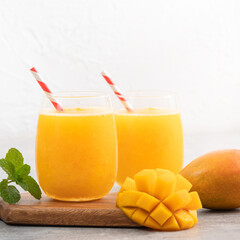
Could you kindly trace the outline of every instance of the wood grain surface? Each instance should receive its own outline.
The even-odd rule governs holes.
[[[40,201],[36,200],[28,193],[23,193],[21,199],[17,204],[13,205],[6,203],[0,200],[0,217],[5,223],[12,224],[37,225],[52,225],[75,226],[91,226],[124,227],[134,227],[138,226],[122,213],[122,211],[115,206],[116,197],[116,193],[111,193],[101,199],[89,202],[63,202],[54,200],[44,196]]]

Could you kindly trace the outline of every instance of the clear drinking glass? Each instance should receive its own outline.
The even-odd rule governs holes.
[[[128,113],[117,101],[116,104],[115,117],[117,130],[118,146],[118,168],[117,181],[119,185],[122,185],[126,177],[133,177],[135,173],[143,169],[160,168],[168,169],[176,173],[181,170],[183,163],[183,133],[180,113],[178,105],[178,99],[176,93],[170,91],[146,92],[130,92],[125,94],[126,98],[133,107],[135,111]]]
[[[115,181],[117,166],[117,144],[115,123],[109,96],[103,93],[95,92],[58,92],[53,95],[56,101],[63,107],[64,111],[60,112],[56,111],[45,95],[39,115],[36,142],[36,163],[37,173],[40,185],[46,195],[54,199],[65,201],[87,201],[97,199],[106,195],[111,189]]]

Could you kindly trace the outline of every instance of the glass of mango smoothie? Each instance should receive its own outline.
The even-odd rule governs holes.
[[[56,101],[60,103],[63,109],[63,112],[56,111],[47,97],[44,97],[42,107],[39,114],[37,130],[36,145],[36,163],[37,173],[40,185],[46,195],[54,199],[65,201],[88,201],[101,198],[107,194],[111,189],[115,181],[117,168],[117,144],[115,123],[109,96],[105,94],[96,92],[60,92],[52,95]]]
[[[124,109],[117,110],[115,112],[116,125],[117,129],[118,147],[118,164],[117,183],[121,186],[126,177],[132,177],[138,172],[143,169],[150,169],[161,168],[168,169],[176,173],[181,170],[183,163],[183,133],[181,119],[178,104],[177,95],[173,92],[169,91],[149,92],[132,92],[125,94],[125,96],[134,109],[131,113]],[[117,109],[121,108],[121,103],[115,102],[118,104]]]

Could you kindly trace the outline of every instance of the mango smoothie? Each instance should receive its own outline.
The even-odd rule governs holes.
[[[127,112],[126,110],[122,110],[115,113],[115,117],[117,130],[118,146],[118,166],[117,183],[121,186],[126,177],[133,177],[138,172],[143,169],[150,169],[161,168],[168,169],[176,173],[181,170],[183,163],[183,134],[180,113],[173,110],[153,108],[143,108],[145,109],[138,108],[132,113]]]
[[[117,147],[115,126],[113,113],[100,108],[76,108],[74,109],[64,109],[64,113],[46,109],[40,112],[38,121],[36,145],[36,165],[39,182],[42,189],[50,198],[66,201],[86,201],[101,198],[109,192],[115,181],[117,166]]]

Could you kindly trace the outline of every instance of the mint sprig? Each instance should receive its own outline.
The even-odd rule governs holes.
[[[11,185],[10,184],[14,182],[26,191],[27,191],[34,197],[39,200],[41,197],[42,193],[38,184],[29,174],[31,169],[29,165],[25,164],[24,165],[24,160],[22,155],[17,149],[13,148],[11,148],[6,155],[5,159],[0,159],[0,167],[7,173],[8,177],[0,182],[0,196],[4,201],[9,203],[12,204],[16,203],[20,200],[21,196],[18,190],[15,186]]]

